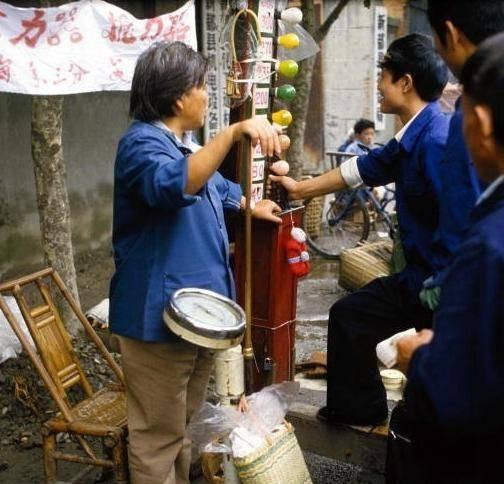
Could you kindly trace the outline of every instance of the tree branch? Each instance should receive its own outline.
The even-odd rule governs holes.
[[[324,38],[325,38],[333,23],[336,21],[343,10],[350,1],[351,0],[339,0],[338,4],[329,15],[316,31],[314,35],[314,39],[318,45]]]

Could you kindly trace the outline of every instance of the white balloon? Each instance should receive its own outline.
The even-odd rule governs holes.
[[[294,8],[289,8],[283,11],[282,10],[281,17],[280,17],[282,20],[291,24],[297,24],[301,22],[303,18],[303,16],[302,12],[299,8],[293,7]]]

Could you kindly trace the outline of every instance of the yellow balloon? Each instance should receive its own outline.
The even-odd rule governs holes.
[[[298,36],[294,33],[289,33],[287,34],[281,35],[278,39],[278,44],[287,49],[292,49],[297,47],[300,45],[300,41]]]
[[[281,126],[285,126],[285,127],[290,125],[292,121],[292,115],[289,111],[285,110],[279,110],[281,111],[277,111],[272,114],[272,118],[273,122]]]
[[[277,63],[276,68],[277,71],[284,76],[290,78],[292,78],[296,76],[298,71],[298,64],[293,60],[284,60],[282,61]]]

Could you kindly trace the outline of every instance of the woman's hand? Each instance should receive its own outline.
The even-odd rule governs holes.
[[[270,157],[275,154],[280,155],[281,153],[281,147],[278,135],[281,131],[265,119],[256,118],[252,118],[230,125],[233,129],[233,141],[238,141],[245,136],[249,137],[254,147],[259,143],[260,144],[263,155]]]
[[[271,200],[264,199],[257,202],[252,212],[252,216],[255,218],[266,220],[279,224],[282,224],[282,219],[274,214],[281,211],[281,209],[276,203]]]

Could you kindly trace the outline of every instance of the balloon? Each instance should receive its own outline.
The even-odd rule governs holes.
[[[276,66],[276,71],[283,75],[284,76],[290,78],[292,78],[296,76],[298,72],[298,65],[295,61],[291,60],[284,60],[282,61],[277,63]]]
[[[295,98],[296,94],[296,90],[295,89],[292,85],[286,84],[285,84],[274,89],[274,95],[280,99],[287,101],[291,101]]]
[[[283,176],[288,174],[290,169],[288,162],[284,160],[279,160],[273,163],[272,163],[270,167],[271,171],[276,175]]]
[[[281,111],[277,111],[272,114],[272,118],[273,122],[281,126],[285,127],[290,125],[292,121],[292,116],[290,112],[286,110],[279,110]]]
[[[300,41],[298,36],[294,33],[287,33],[289,34],[285,34],[278,37],[278,44],[283,47],[287,49],[293,49],[299,46],[300,45]]]
[[[282,11],[280,14],[280,18],[284,21],[291,24],[296,24],[301,22],[303,18],[303,16],[302,12],[299,8],[293,7]]]
[[[291,142],[289,136],[288,136],[284,134],[280,134],[279,136],[280,146],[282,151],[285,151],[289,149]]]

